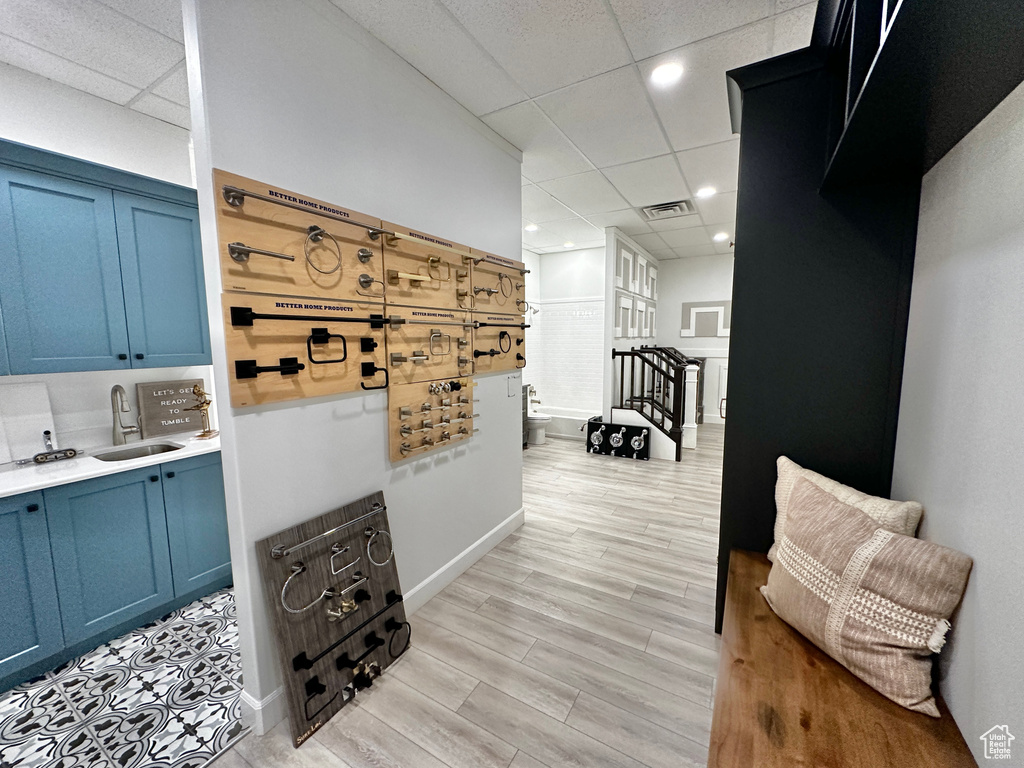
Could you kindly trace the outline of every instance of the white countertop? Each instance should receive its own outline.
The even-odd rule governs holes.
[[[164,438],[155,438],[143,441],[130,441],[124,446],[111,446],[92,448],[86,454],[74,458],[41,465],[32,464],[19,466],[14,464],[0,465],[0,499],[22,493],[179,460],[220,450],[220,437],[203,440],[184,435],[173,435]],[[176,450],[122,461],[102,461],[94,455],[139,446],[152,444],[170,444],[182,447]]]

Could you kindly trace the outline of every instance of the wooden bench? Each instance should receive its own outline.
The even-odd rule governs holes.
[[[773,614],[758,589],[767,582],[770,563],[764,555],[735,550],[731,554],[709,754],[708,768],[870,768],[897,767],[961,768],[977,765],[944,702],[938,699],[939,719],[904,709],[870,688]]]

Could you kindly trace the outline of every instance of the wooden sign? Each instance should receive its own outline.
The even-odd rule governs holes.
[[[200,410],[186,410],[197,404],[197,400],[192,391],[197,384],[205,388],[203,379],[193,379],[140,383],[136,385],[139,408],[139,425],[143,439],[164,435],[186,432],[199,432],[203,430],[202,418]]]

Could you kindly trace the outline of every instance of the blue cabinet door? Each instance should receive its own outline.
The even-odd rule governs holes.
[[[64,635],[68,645],[88,638],[172,599],[173,595],[161,480],[159,466],[120,473],[44,490]]]
[[[0,617],[0,679],[60,650],[64,645],[42,493],[34,492],[0,500]]]
[[[0,375],[6,375],[10,373],[3,320],[2,305],[0,305]]]
[[[129,368],[128,341],[112,195],[111,190],[40,173],[0,166],[0,304],[3,308],[11,373],[20,374]]]
[[[114,191],[114,199],[132,366],[136,368],[200,365],[211,364],[210,343],[197,209]]]
[[[222,468],[220,454],[213,453],[162,465],[165,503],[175,594],[179,596],[196,590],[230,575],[231,569]]]

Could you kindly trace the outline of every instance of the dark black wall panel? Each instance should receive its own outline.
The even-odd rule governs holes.
[[[868,493],[886,496],[890,490],[921,180],[896,178],[877,185],[851,187],[823,196],[819,191],[828,156],[827,138],[834,90],[824,67],[743,90],[740,172],[737,217],[727,424],[725,442],[718,594],[720,622],[730,549],[737,548],[766,552],[773,540],[775,461],[779,454]]]

